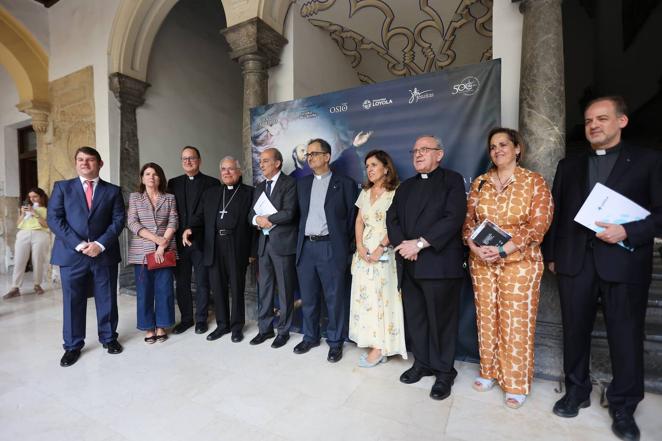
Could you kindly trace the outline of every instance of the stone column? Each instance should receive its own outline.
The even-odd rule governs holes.
[[[149,84],[120,73],[112,73],[109,78],[109,87],[120,104],[120,185],[126,202],[128,202],[129,193],[138,190],[137,178],[140,170],[139,151],[139,142],[137,132],[137,126],[136,109],[145,102],[144,96]]]
[[[542,174],[551,187],[557,164],[565,155],[565,108],[564,63],[561,0],[523,0],[520,5],[520,11],[523,15],[522,48],[520,83],[520,116],[519,127],[527,148],[524,162],[524,166]],[[536,374],[547,377],[558,378],[562,377],[562,332],[560,308],[557,284],[553,275],[546,271],[542,282],[536,333]]]
[[[250,108],[267,104],[268,98],[268,69],[278,64],[280,51],[287,41],[283,36],[258,18],[254,18],[225,29],[221,31],[231,48],[230,57],[241,65],[244,82],[243,117],[242,137],[244,173],[245,182],[252,183],[252,170],[253,162],[251,148]]]
[[[120,104],[120,183],[125,203],[128,204],[129,194],[138,190],[138,179],[140,167],[139,142],[137,132],[137,126],[136,109],[144,103],[144,96],[149,84],[120,73],[114,73],[109,76],[109,86]],[[120,248],[123,262],[120,268],[119,278],[120,294],[135,294],[135,280],[130,266],[126,263],[128,252],[128,230],[124,229],[120,237]]]
[[[49,153],[45,139],[49,126],[50,104],[32,101],[26,103],[22,103],[17,106],[18,110],[29,115],[32,119],[32,126],[36,134],[37,148],[38,180],[38,186],[43,189],[49,194],[51,185],[49,169],[48,165],[49,161]]]

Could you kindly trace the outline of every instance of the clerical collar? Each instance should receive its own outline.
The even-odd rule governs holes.
[[[233,190],[234,189],[234,185],[226,185],[226,186],[229,190]]]
[[[316,174],[314,174],[314,177],[319,180],[323,179],[329,176],[330,176],[331,172],[330,169],[328,172],[320,175]]]
[[[423,179],[428,179],[432,176],[438,171],[439,167],[436,167],[435,169],[428,173],[419,173],[420,178]]]
[[[608,149],[592,149],[591,151],[591,155],[594,156],[602,156],[615,154],[619,153],[622,147],[621,143],[618,144]]]

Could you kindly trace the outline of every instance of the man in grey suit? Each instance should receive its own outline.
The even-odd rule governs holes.
[[[274,337],[273,323],[274,319],[274,292],[277,288],[280,313],[276,325],[278,335],[272,343],[272,348],[280,348],[288,342],[293,312],[293,297],[297,279],[295,262],[297,238],[298,206],[295,179],[281,172],[283,161],[282,153],[275,148],[269,148],[261,153],[259,164],[265,178],[255,189],[253,201],[253,208],[263,194],[267,197],[277,212],[270,215],[257,215],[254,207],[249,215],[251,223],[261,230],[258,247],[259,289],[258,323],[259,333],[250,341],[250,345],[258,345],[269,339]]]

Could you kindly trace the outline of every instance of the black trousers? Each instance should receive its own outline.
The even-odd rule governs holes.
[[[245,281],[247,266],[239,264],[235,247],[234,237],[230,235],[215,237],[215,256],[213,264],[209,269],[212,290],[214,297],[216,321],[219,328],[235,331],[241,331],[245,322],[245,305],[244,301]],[[229,303],[230,293],[232,297],[231,308]]]
[[[632,414],[644,395],[643,347],[645,317],[649,287],[649,283],[631,284],[606,282],[600,278],[595,268],[593,252],[588,248],[581,272],[575,276],[558,275],[564,336],[564,365],[565,381],[567,392],[577,400],[585,400],[591,394],[591,383],[589,374],[591,347],[591,335],[596,315],[598,298],[601,298],[607,333],[612,369],[613,379],[607,390],[607,398],[612,409],[626,408]]]
[[[196,280],[196,301],[195,322],[207,322],[209,295],[209,274],[207,268],[203,263],[203,252],[194,246],[191,246],[179,251],[179,259],[175,269],[176,291],[176,297],[181,316],[181,323],[194,323],[193,307],[191,287],[192,271],[194,269]]]
[[[417,279],[413,277],[413,264],[405,261],[402,282],[402,297],[407,331],[415,361],[414,365],[420,368],[430,370],[440,379],[450,379],[455,373],[454,365],[455,349],[458,326],[459,302],[463,279]]]

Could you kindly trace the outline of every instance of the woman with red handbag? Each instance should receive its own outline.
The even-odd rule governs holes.
[[[174,195],[166,193],[166,178],[162,168],[156,163],[147,163],[141,167],[139,192],[130,194],[127,222],[128,229],[133,233],[129,241],[128,263],[134,264],[137,296],[137,328],[146,332],[145,342],[151,344],[164,341],[168,338],[166,329],[174,325],[175,319],[173,277],[173,268],[176,263],[176,250],[175,235],[178,225],[178,217]]]

